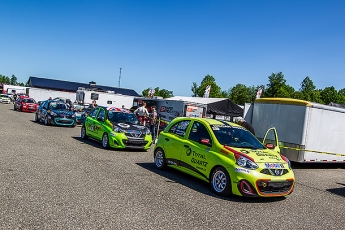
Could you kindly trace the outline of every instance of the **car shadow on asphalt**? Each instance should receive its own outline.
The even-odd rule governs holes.
[[[337,183],[335,184],[341,185],[344,187],[336,188],[328,189],[325,191],[327,191],[336,195],[342,196],[345,197],[345,184],[343,183]]]
[[[31,122],[36,123],[38,125],[46,126],[56,128],[75,128],[77,127],[64,126],[54,125],[48,124],[50,125],[46,125],[42,122],[36,122],[35,120],[31,120]]]
[[[88,144],[89,145],[100,149],[104,149],[102,145],[101,141],[99,141],[95,139],[89,137],[88,139],[82,139],[81,137],[77,136],[73,136],[72,138],[79,141],[84,144]],[[148,152],[144,150],[131,149],[125,149],[125,151],[128,152]],[[124,149],[120,149],[110,148],[107,150],[112,151],[119,151],[123,152],[124,150]]]
[[[260,197],[242,197],[233,195],[226,197],[219,196],[213,193],[212,192],[208,183],[198,179],[194,178],[194,177],[174,169],[170,168],[169,167],[163,170],[160,170],[155,167],[154,163],[136,163],[141,167],[154,173],[166,178],[166,183],[178,183],[183,185],[189,188],[209,196],[233,202],[250,203],[266,203],[284,201],[287,197],[274,197],[270,198],[264,197],[266,198]]]

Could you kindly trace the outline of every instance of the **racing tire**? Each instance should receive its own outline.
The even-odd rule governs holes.
[[[158,169],[163,170],[166,166],[166,161],[165,154],[163,150],[164,149],[158,148],[157,148],[154,153],[154,159],[155,167]]]
[[[44,120],[44,125],[48,126],[49,124],[48,117],[46,116]]]
[[[15,104],[13,110],[16,111],[16,107]]]
[[[211,188],[214,193],[220,196],[228,196],[232,194],[231,181],[230,177],[228,173],[225,168],[221,167],[218,167],[213,170],[211,175],[210,182]]]
[[[34,121],[37,122],[39,121],[38,118],[37,112],[36,114],[35,112],[35,117]]]
[[[102,139],[102,146],[104,149],[108,149],[109,147],[109,138],[107,133],[104,133]]]
[[[81,129],[81,139],[85,140],[89,138],[88,137],[86,133],[86,129],[85,126],[82,126]]]

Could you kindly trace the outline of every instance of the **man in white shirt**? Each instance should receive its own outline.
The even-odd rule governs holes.
[[[142,106],[137,108],[134,112],[134,113],[138,118],[138,119],[145,127],[146,123],[146,117],[150,116],[149,115],[149,114],[146,108],[146,104],[147,103],[143,102]]]

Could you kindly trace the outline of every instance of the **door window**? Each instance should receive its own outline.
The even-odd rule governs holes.
[[[89,114],[90,117],[95,118],[98,111],[98,108],[94,108],[96,109],[92,109]]]
[[[105,117],[105,113],[104,109],[100,109],[100,110],[97,116],[97,120],[100,121],[104,122],[105,120],[104,121]]]
[[[187,128],[190,123],[190,120],[183,120],[185,121],[181,121],[175,124],[170,128],[168,132],[174,134],[175,134],[182,137],[185,136]]]
[[[197,122],[194,122],[189,135],[188,139],[199,143],[201,138],[206,139],[208,139],[210,142],[211,144],[211,137],[206,127],[201,123],[196,121]]]

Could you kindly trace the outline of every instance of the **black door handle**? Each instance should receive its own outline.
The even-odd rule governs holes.
[[[185,148],[189,148],[189,146],[188,145],[184,145]]]
[[[169,139],[167,138],[164,139],[167,141],[169,141]]]

